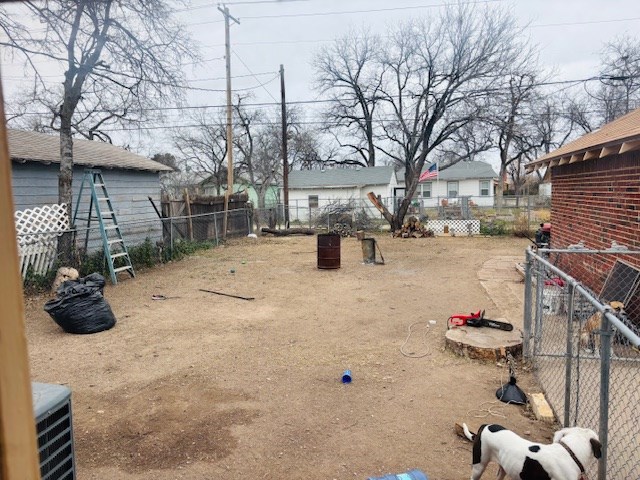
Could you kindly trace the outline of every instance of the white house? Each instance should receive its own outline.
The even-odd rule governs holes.
[[[289,173],[289,210],[291,219],[307,219],[310,212],[316,209],[321,209],[332,204],[337,204],[368,207],[372,207],[366,195],[370,192],[380,196],[384,201],[392,198],[398,183],[396,174],[392,166],[378,166],[374,167],[351,169],[296,170]]]
[[[465,161],[459,162],[448,168],[438,172],[436,177],[419,183],[415,196],[420,202],[423,207],[435,207],[442,204],[444,199],[449,204],[455,203],[464,197],[478,206],[494,206],[494,182],[499,178],[489,163],[478,161]],[[404,197],[404,171],[398,173],[399,184],[395,191],[396,197]],[[427,171],[431,164],[426,164],[422,172]]]

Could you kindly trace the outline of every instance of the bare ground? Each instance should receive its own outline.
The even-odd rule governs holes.
[[[111,330],[88,336],[65,334],[42,309],[46,295],[26,298],[27,332],[33,381],[67,384],[73,391],[74,429],[79,479],[360,479],[419,468],[433,480],[465,479],[470,475],[471,444],[454,435],[453,424],[464,420],[475,429],[482,423],[498,422],[536,441],[550,441],[553,427],[534,420],[525,408],[496,402],[495,390],[509,379],[505,365],[473,361],[443,348],[448,315],[486,309],[488,317],[504,317],[521,326],[521,284],[512,259],[523,258],[526,240],[493,238],[394,239],[381,235],[378,240],[386,265],[364,265],[359,241],[342,239],[340,270],[317,270],[316,237],[241,239],[186,259],[143,272],[104,291],[119,323]],[[526,391],[538,391],[529,373],[518,371],[518,384]],[[201,288],[256,298],[248,301],[201,292]],[[343,370],[351,368],[353,381],[349,384],[340,383]],[[159,294],[170,298],[153,300]]]

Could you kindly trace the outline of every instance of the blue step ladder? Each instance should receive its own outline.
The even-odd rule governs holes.
[[[117,222],[116,215],[105,184],[101,171],[97,169],[85,169],[75,208],[72,224],[76,225],[76,220],[80,208],[80,204],[85,186],[90,189],[90,196],[85,243],[85,252],[87,251],[90,229],[92,220],[98,219],[102,240],[105,259],[108,265],[112,284],[117,284],[117,273],[126,272],[132,277],[136,277],[125,242]]]

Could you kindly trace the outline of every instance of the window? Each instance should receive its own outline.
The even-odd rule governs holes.
[[[317,195],[309,195],[308,200],[309,204],[309,208],[318,208],[319,204],[319,199]]]
[[[459,188],[458,181],[448,181],[447,184],[447,196],[450,197],[456,197],[458,196]]]
[[[421,197],[425,198],[431,198],[432,196],[432,182],[426,182],[422,184],[421,183],[422,189]]]
[[[490,194],[489,186],[490,182],[487,180],[482,180],[484,181],[480,181],[480,195],[483,196],[489,196]]]

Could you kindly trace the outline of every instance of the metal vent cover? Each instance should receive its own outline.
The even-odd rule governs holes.
[[[66,386],[47,384],[32,382],[33,403],[40,463],[40,471],[42,480],[75,480],[75,465],[72,424],[71,391]]]

